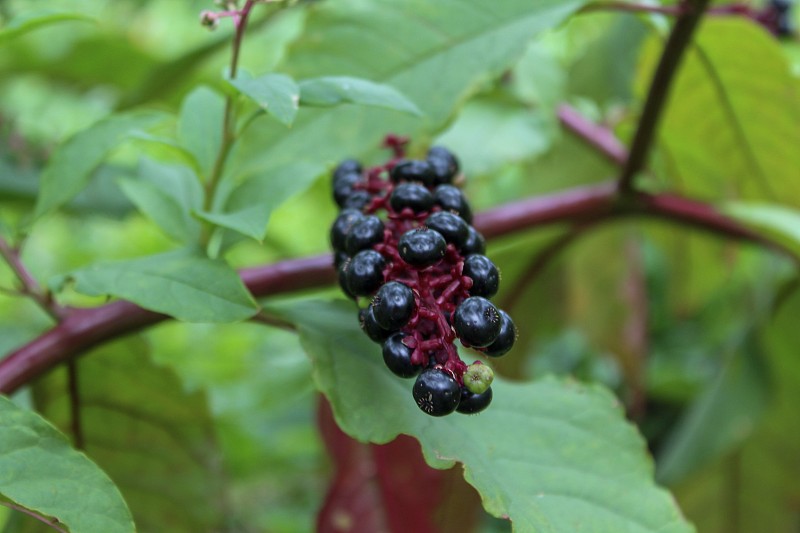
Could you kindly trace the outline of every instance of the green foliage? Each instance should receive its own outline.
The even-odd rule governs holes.
[[[324,500],[331,470],[354,466],[329,464],[318,433],[318,391],[329,400],[340,428],[362,443],[386,443],[403,433],[417,440],[428,464],[440,470],[459,465],[446,490],[422,495],[436,516],[452,517],[481,502],[488,513],[473,530],[515,532],[686,532],[789,532],[796,525],[799,368],[796,355],[798,298],[800,111],[797,40],[780,41],[749,18],[709,16],[701,23],[669,87],[648,87],[675,15],[610,11],[623,5],[575,0],[352,0],[255,3],[233,66],[234,20],[223,16],[214,35],[198,25],[199,11],[216,8],[211,0],[59,0],[43,11],[34,0],[0,0],[0,250],[0,383],[25,366],[75,356],[75,339],[84,340],[71,379],[63,366],[21,389],[12,403],[0,397],[0,528],[6,533],[41,530],[42,524],[2,505],[33,511],[75,532],[103,533],[135,529],[142,531],[310,531]],[[329,298],[337,289],[257,302],[239,277],[241,269],[328,251],[328,228],[335,214],[328,173],[342,158],[355,157],[369,165],[388,156],[379,146],[386,133],[411,136],[409,156],[419,157],[433,144],[447,145],[459,156],[473,210],[498,209],[480,221],[500,234],[498,220],[522,211],[503,204],[613,179],[620,171],[609,155],[558,121],[565,102],[630,145],[649,91],[670,89],[649,160],[634,185],[668,203],[685,196],[709,202],[653,221],[645,208],[628,217],[642,196],[619,197],[598,214],[543,196],[527,207],[550,205],[559,223],[488,240],[488,254],[504,273],[497,302],[512,315],[521,333],[510,355],[486,361],[495,375],[492,406],[477,416],[426,417],[411,400],[411,384],[387,373],[378,347],[360,333],[354,305]],[[94,329],[104,314],[70,306],[102,306],[110,299],[125,300],[178,320],[112,343]],[[301,286],[288,263],[276,266],[268,291]],[[29,405],[85,447],[79,453],[42,417],[17,405]],[[366,490],[384,483],[375,452]],[[469,529],[469,519],[451,520],[442,531]],[[355,518],[347,508],[334,515],[340,526]],[[753,233],[745,246],[737,221]],[[458,346],[465,362],[481,356]]]
[[[62,523],[76,533],[106,531],[110,533],[135,531],[129,511],[117,488],[103,471],[82,453],[73,449],[64,436],[39,415],[19,407],[5,397],[0,397],[0,460],[0,503],[5,499],[34,512],[44,519]]]

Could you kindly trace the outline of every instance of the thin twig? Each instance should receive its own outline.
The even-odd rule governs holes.
[[[606,10],[616,11],[637,12],[679,16],[683,14],[685,10],[682,6],[662,6],[646,4],[639,4],[630,2],[612,1],[596,1],[588,4],[581,8],[578,12],[583,13],[598,11],[608,11]]]
[[[669,95],[673,80],[686,50],[707,5],[710,0],[685,0],[679,5],[684,6],[685,12],[678,18],[671,31],[652,79],[641,117],[630,148],[630,155],[619,177],[619,187],[621,192],[626,193],[633,191],[633,180],[646,164],[659,122],[661,116]]]
[[[70,406],[70,413],[71,417],[70,424],[74,447],[81,450],[85,449],[85,442],[82,424],[81,407],[81,398],[79,386],[78,363],[78,359],[73,359],[67,362],[67,373],[68,391]]]
[[[20,294],[28,297],[57,322],[63,314],[63,309],[54,302],[48,294],[41,290],[40,286],[28,270],[21,260],[20,256],[19,249],[13,247],[0,235],[0,254],[6,262],[20,283],[21,287]]]
[[[562,125],[588,144],[596,149],[611,162],[618,165],[624,165],[628,158],[628,150],[610,129],[592,122],[575,109],[567,104],[563,104],[558,107],[557,114]]]

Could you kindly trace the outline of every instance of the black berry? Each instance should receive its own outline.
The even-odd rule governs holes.
[[[398,250],[401,257],[405,262],[413,266],[421,268],[435,264],[444,257],[446,248],[446,242],[444,238],[441,234],[426,227],[421,227],[407,232],[402,235],[398,244]]]
[[[411,359],[412,350],[401,341],[406,337],[406,333],[397,332],[388,337],[384,343],[382,352],[384,361],[387,367],[395,374],[404,378],[409,378],[417,375],[420,371],[422,367],[412,364]]]
[[[378,291],[372,302],[372,311],[375,319],[380,326],[387,330],[396,331],[406,325],[411,317],[415,309],[415,301],[413,291],[406,285],[402,283],[394,281],[390,281],[382,286]]]
[[[362,329],[371,340],[377,343],[382,343],[394,332],[383,329],[377,322],[374,317],[371,306],[359,311],[359,322]]]
[[[468,202],[459,188],[448,184],[437,186],[434,192],[434,200],[435,204],[440,206],[444,210],[454,212],[463,218],[467,223],[471,223],[472,219],[472,213]]]
[[[461,396],[457,411],[463,414],[472,414],[477,413],[485,409],[491,402],[493,395],[491,387],[482,393],[476,394],[471,392],[465,388],[461,388]]]
[[[393,167],[390,173],[391,180],[396,183],[405,182],[419,182],[429,187],[434,185],[435,177],[434,170],[428,161],[416,160],[402,160]]]
[[[350,261],[346,263],[346,284],[350,294],[357,296],[366,296],[372,294],[380,287],[383,282],[383,275],[382,271],[386,264],[385,260],[381,254],[373,250],[362,250],[355,255]]]
[[[499,274],[498,270],[492,261],[484,255],[478,254],[468,255],[464,262],[463,274],[469,277],[473,280],[473,286],[469,291],[471,296],[481,296],[490,298],[497,293],[499,286]]]
[[[351,259],[349,257],[345,257],[340,263],[337,267],[337,276],[338,282],[341,288],[346,295],[351,298],[355,298],[355,294],[353,294],[349,288],[347,280],[347,273]]]
[[[501,319],[501,325],[500,332],[495,340],[491,344],[480,350],[488,356],[498,357],[503,355],[510,351],[516,341],[517,335],[516,327],[510,316],[504,311],[498,309]]]
[[[456,333],[463,343],[473,347],[487,347],[497,339],[501,331],[502,322],[499,310],[488,300],[479,296],[473,296],[464,300],[455,310],[453,318],[453,325]]]
[[[382,221],[375,215],[364,216],[354,222],[347,235],[345,243],[345,248],[348,254],[353,255],[362,250],[372,247],[373,245],[383,241],[384,225]]]
[[[441,234],[447,243],[452,243],[458,248],[465,244],[469,236],[468,224],[460,217],[452,213],[443,211],[439,211],[431,214],[425,221],[425,225]]]
[[[433,207],[434,200],[429,190],[425,187],[417,183],[401,183],[395,187],[390,197],[389,202],[393,210],[398,212],[407,207],[416,213],[428,211]]]
[[[453,179],[457,174],[459,170],[459,162],[452,152],[445,148],[440,146],[434,146],[428,151],[427,160],[432,168],[434,176],[435,184],[451,183]]]
[[[360,176],[362,172],[362,165],[357,160],[351,159],[345,159],[333,170],[333,182],[335,184],[346,176],[354,174]]]
[[[461,396],[461,389],[456,380],[443,370],[432,368],[424,371],[418,376],[412,391],[414,399],[421,410],[432,416],[442,416],[452,413],[458,406]]]
[[[367,206],[368,206],[372,199],[372,195],[365,190],[354,190],[344,199],[342,206],[344,208],[352,208],[362,210]]]
[[[332,247],[335,251],[343,251],[345,248],[345,244],[347,236],[354,223],[365,217],[358,209],[343,209],[332,225],[330,232],[330,240]]]
[[[485,245],[485,240],[481,234],[470,225],[468,229],[469,234],[466,242],[460,249],[461,253],[466,256],[473,254],[484,254],[486,250]]]

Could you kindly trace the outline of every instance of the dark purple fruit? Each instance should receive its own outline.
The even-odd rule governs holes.
[[[435,204],[440,206],[442,210],[456,213],[468,223],[472,222],[472,212],[469,204],[462,192],[459,188],[449,184],[445,184],[437,187],[434,191],[434,200]]]
[[[473,296],[466,299],[456,308],[453,318],[453,324],[456,334],[463,343],[470,346],[479,348],[488,346],[496,340],[501,332],[502,320],[498,309],[488,299],[478,296]]]
[[[402,235],[399,241],[398,246],[399,255],[406,263],[419,268],[423,268],[435,264],[444,257],[446,248],[446,242],[443,236],[439,233],[426,227],[421,227],[409,231]]]
[[[345,275],[346,279],[346,285],[350,294],[357,296],[368,296],[375,292],[383,283],[383,269],[386,264],[385,260],[381,254],[373,250],[362,250],[355,255],[346,265]]]
[[[499,286],[499,271],[492,261],[484,255],[478,254],[468,255],[464,262],[463,274],[469,277],[473,280],[473,285],[469,291],[471,296],[481,296],[490,298],[497,293]]]
[[[384,224],[376,215],[367,215],[355,221],[347,235],[345,242],[345,249],[349,255],[354,255],[358,252],[365,249],[370,248],[374,245],[383,241],[384,233]]]
[[[461,388],[461,396],[457,411],[463,414],[472,414],[477,413],[485,409],[491,403],[493,395],[491,386],[482,393],[476,394],[471,392],[465,388]]]
[[[452,213],[444,211],[440,211],[431,214],[426,220],[425,223],[429,228],[438,232],[444,237],[447,243],[452,243],[458,248],[465,244],[469,236],[468,224],[460,217]]]
[[[417,378],[412,391],[415,400],[419,408],[424,412],[432,416],[443,416],[454,412],[458,406],[461,396],[461,388],[452,376],[440,369],[431,368],[422,372]]]
[[[428,211],[433,207],[434,200],[432,195],[427,188],[417,183],[401,183],[394,188],[389,200],[389,203],[394,211],[398,212],[407,207],[416,213]]]
[[[459,248],[464,257],[472,254],[485,254],[486,249],[485,246],[485,240],[481,234],[471,226],[468,227],[469,235],[464,245]]]
[[[510,351],[516,341],[517,335],[516,327],[510,316],[504,311],[498,309],[501,319],[501,325],[500,332],[496,339],[491,344],[480,350],[486,355],[494,357],[498,357],[503,355]]]
[[[365,217],[358,209],[343,209],[332,225],[330,232],[330,240],[333,250],[342,252],[345,248],[345,244],[347,236],[354,223]]]
[[[454,178],[458,173],[459,169],[459,162],[452,152],[441,146],[432,146],[428,152],[427,156],[427,160],[433,170],[434,178],[434,183],[438,185],[452,182]]]
[[[371,306],[359,311],[359,322],[362,329],[367,336],[373,341],[377,343],[382,343],[394,332],[383,329],[377,322],[374,317]]]
[[[384,361],[386,365],[392,372],[400,377],[409,378],[417,375],[422,370],[420,366],[412,364],[411,359],[412,349],[405,345],[402,341],[407,335],[401,332],[397,332],[388,337],[384,343],[382,352]]]
[[[378,291],[373,300],[371,306],[374,317],[377,322],[382,328],[392,331],[397,331],[407,324],[413,314],[415,307],[415,301],[413,291],[406,285],[402,283],[394,281],[390,281],[382,286]]]
[[[394,183],[407,182],[419,182],[428,187],[433,187],[435,178],[434,170],[428,161],[418,160],[402,160],[395,165],[390,173],[390,178]]]

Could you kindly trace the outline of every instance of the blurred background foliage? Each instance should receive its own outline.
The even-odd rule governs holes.
[[[586,231],[532,280],[525,274],[542,249],[570,228],[534,230],[489,242],[489,254],[504,273],[498,302],[514,316],[522,336],[512,356],[498,361],[497,372],[520,381],[552,373],[604,384],[622,397],[657,460],[658,479],[672,489],[687,517],[705,532],[797,531],[800,520],[800,446],[796,407],[800,402],[800,361],[797,356],[800,297],[792,291],[775,315],[775,298],[792,272],[788,262],[768,252],[663,222],[624,220]],[[99,349],[79,361],[86,390],[89,453],[120,483],[142,531],[309,531],[324,494],[331,468],[316,430],[316,397],[309,363],[294,334],[253,324],[210,325],[170,322]],[[119,187],[119,178],[136,175],[132,150],[158,151],[144,143],[121,150],[93,176],[90,186],[63,209],[29,226],[26,221],[36,195],[38,173],[56,144],[114,111],[143,107],[177,113],[187,92],[201,83],[222,89],[220,74],[228,61],[231,27],[224,23],[212,34],[198,24],[199,11],[212,8],[208,0],[52,0],[46,8],[85,14],[89,20],[58,23],[0,44],[0,230],[10,240],[26,237],[23,260],[42,281],[98,260],[132,258],[175,248],[175,242],[136,210]],[[666,27],[663,17],[595,12],[579,16],[530,43],[513,67],[468,89],[456,111],[440,116],[412,148],[439,141],[460,155],[467,178],[466,191],[476,211],[524,197],[602,181],[615,175],[613,165],[558,126],[557,105],[565,101],[629,139]],[[796,40],[779,41],[750,20],[709,19],[697,36],[705,55],[690,55],[677,82],[645,183],[654,190],[679,190],[719,202],[731,198],[799,204],[800,48]],[[226,257],[236,268],[327,251],[328,226],[335,215],[325,175],[274,211],[263,244],[241,239],[226,250]],[[327,73],[338,66],[310,64],[316,31],[315,2],[302,2],[298,8],[257,10],[245,40],[241,63],[249,72]],[[47,329],[50,320],[31,303],[0,293],[0,346],[4,354]],[[16,401],[35,406],[63,428],[67,426],[64,372],[58,371],[16,396]],[[330,138],[325,153],[379,159],[377,136],[356,155],[347,139]],[[36,0],[0,0],[0,21],[42,7]],[[23,531],[31,525],[6,512],[6,531]],[[700,79],[710,63],[720,74],[717,88]],[[12,274],[0,265],[0,287],[12,286]],[[506,530],[505,524],[485,518],[485,531]],[[66,302],[82,303],[99,301],[67,293]],[[119,375],[113,387],[92,375]]]

